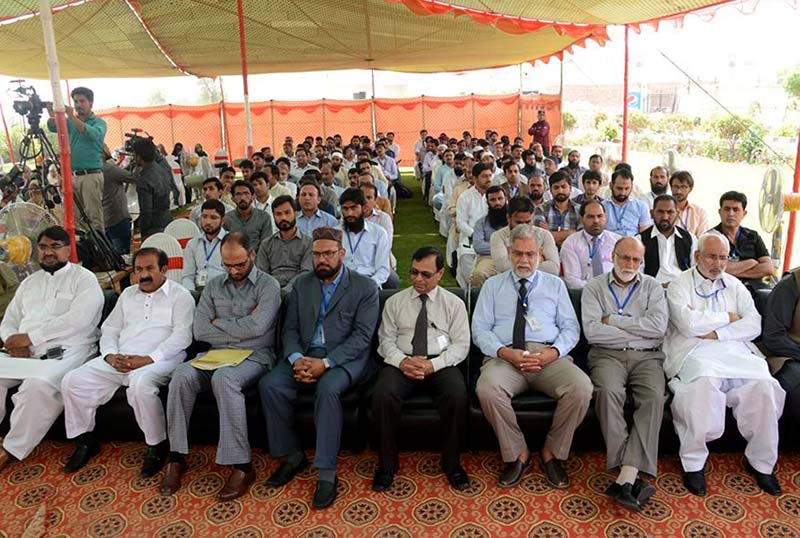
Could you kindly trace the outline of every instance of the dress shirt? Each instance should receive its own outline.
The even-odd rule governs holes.
[[[383,228],[369,221],[365,221],[363,230],[357,234],[349,231],[343,227],[343,234],[342,245],[346,251],[344,263],[350,269],[362,275],[372,278],[377,284],[379,288],[386,282],[390,274],[390,250],[387,235]]]
[[[140,355],[148,356],[155,362],[170,362],[181,363],[186,357],[186,348],[192,343],[192,327],[195,308],[195,301],[191,294],[181,285],[166,279],[162,286],[153,293],[144,293],[137,284],[124,289],[114,308],[102,325],[99,345],[101,358],[111,354]]]
[[[430,360],[435,372],[445,367],[457,365],[465,359],[470,349],[470,334],[468,318],[464,301],[452,293],[437,286],[428,294],[427,305],[427,347],[429,356],[436,356]],[[385,303],[378,333],[379,339],[378,353],[384,358],[386,363],[398,368],[403,359],[412,355],[412,341],[415,331],[416,321],[422,305],[419,294],[412,286],[392,295]]]
[[[568,199],[567,204],[567,209],[562,213],[556,206],[554,201],[549,201],[534,209],[534,217],[540,217],[544,218],[550,231],[580,230],[582,226],[579,210],[579,206]]]
[[[580,188],[581,184],[582,176],[588,169],[580,165],[580,164],[574,168],[570,166],[568,162],[558,170],[567,173],[570,177],[573,188]]]
[[[566,287],[561,279],[556,276],[536,271],[532,276],[528,277],[526,286],[528,302],[527,322],[525,326],[525,341],[550,344],[557,349],[560,357],[567,355],[577,344],[580,334],[580,327]],[[511,270],[491,277],[486,281],[481,289],[473,315],[472,330],[475,342],[484,354],[489,357],[497,357],[497,353],[500,348],[510,346],[513,340],[513,330],[519,293],[518,276]]]
[[[571,198],[574,204],[575,204],[579,207],[583,205],[587,200],[585,193],[581,192]],[[605,201],[601,196],[595,195],[594,199],[602,204]]]
[[[491,256],[491,245],[490,241],[493,234],[497,229],[493,228],[490,224],[486,216],[480,219],[476,224],[473,236],[473,249],[477,255],[487,256]]]
[[[193,327],[194,336],[198,341],[207,342],[215,349],[246,349],[254,351],[247,359],[264,364],[270,365],[275,363],[276,326],[281,302],[279,283],[274,279],[254,266],[242,285],[238,288],[227,274],[210,280],[203,291],[196,309]]]
[[[700,237],[704,233],[709,230],[709,225],[707,213],[704,209],[697,205],[692,203],[688,203],[686,208],[682,211],[679,210],[679,225],[690,232],[696,237]]]
[[[319,171],[317,167],[309,163],[307,163],[305,167],[299,167],[296,162],[291,165],[289,174],[290,180],[295,184],[299,182],[307,171],[311,170],[315,170]]]
[[[675,249],[675,236],[684,237],[676,226],[672,235],[668,238],[664,236],[660,230],[654,226],[653,229],[653,234],[657,241],[659,257],[659,270],[655,277],[659,283],[665,283],[670,282],[679,276],[683,271],[678,264],[678,261]],[[690,234],[692,244],[689,258],[688,265],[694,265],[695,253],[697,250],[697,241],[694,235]],[[644,263],[641,268],[642,273],[644,270]]]
[[[181,282],[186,289],[191,291],[196,289],[196,279],[198,270],[207,270],[206,282],[212,278],[226,273],[221,261],[220,244],[222,239],[227,233],[224,229],[220,229],[219,234],[210,242],[204,233],[190,240],[187,244],[183,254],[183,265]]]
[[[478,220],[485,216],[488,212],[488,206],[486,202],[485,194],[481,194],[473,185],[465,191],[458,199],[456,203],[456,221],[460,236],[460,240],[461,244],[467,244],[474,232],[474,228]]]
[[[752,341],[761,333],[761,317],[756,309],[751,295],[739,279],[725,273],[715,281],[704,278],[696,266],[685,271],[671,283],[667,291],[670,320],[669,328],[664,342],[665,362],[664,366],[667,377],[671,378],[677,375],[691,355],[700,353],[707,362],[706,376],[729,378],[747,378],[758,373],[750,368],[748,361],[738,359],[751,354],[762,356]],[[718,340],[705,340],[701,337],[716,330]],[[729,312],[737,314],[742,319],[730,323]],[[692,381],[682,375],[681,380],[686,383]],[[716,364],[716,356],[722,364]]]
[[[388,145],[387,149],[388,151],[392,151],[395,160],[398,162],[400,161],[400,156],[401,146],[396,142],[389,145]]]
[[[289,191],[289,195],[296,199],[298,190],[297,184],[287,180],[285,181],[278,181],[278,185],[280,185]]]
[[[559,253],[552,235],[549,231],[538,227],[533,227],[542,255],[539,262],[538,271],[547,273],[558,276],[560,273],[560,262]],[[492,234],[490,241],[492,259],[496,271],[500,272],[508,271],[512,268],[508,252],[510,244],[510,228],[507,226]]]
[[[586,284],[581,297],[582,321],[585,336],[589,344],[615,350],[630,349],[646,350],[658,348],[662,344],[669,320],[667,303],[663,289],[656,280],[648,275],[638,274],[632,283],[625,287],[619,285],[610,272],[592,279]],[[619,313],[621,303],[625,305],[623,312]],[[608,316],[607,323],[602,322],[603,316]],[[611,288],[617,296],[615,301]]]
[[[594,278],[592,262],[589,256],[591,249],[592,236],[584,230],[570,236],[564,240],[561,247],[560,256],[563,272],[563,278],[569,288],[583,288],[588,282]],[[601,257],[603,272],[608,273],[613,267],[613,249],[620,236],[610,231],[603,231],[598,237],[599,245],[595,254]]]
[[[280,232],[275,233],[263,241],[257,251],[256,264],[258,268],[274,277],[283,289],[292,282],[295,277],[304,272],[312,271],[313,267],[311,250],[312,242],[310,237],[303,235],[298,229],[291,239],[285,240],[281,237]]]
[[[413,149],[416,157],[417,162],[422,162],[426,151],[425,148],[425,140],[420,139],[415,142]]]
[[[643,229],[653,224],[649,209],[645,203],[640,200],[629,197],[625,204],[621,206],[617,205],[612,199],[608,199],[603,202],[607,219],[606,229],[614,232],[622,236],[633,236],[639,233],[640,229]]]
[[[432,172],[436,164],[440,163],[440,160],[436,152],[437,151],[428,151],[424,156],[422,160],[422,169],[424,173]]]
[[[273,219],[271,205],[275,198],[270,195],[264,203],[260,202],[255,198],[253,198],[253,208],[263,211],[268,214],[270,219]]]
[[[52,274],[40,269],[23,280],[17,289],[0,323],[0,337],[4,342],[13,334],[27,334],[32,344],[31,349],[33,357],[41,357],[48,349],[56,346],[73,347],[92,345],[97,341],[99,324],[104,302],[103,293],[94,274],[81,266],[68,263]]]
[[[444,179],[454,170],[444,163],[439,166],[436,169],[433,173],[432,177],[433,191],[435,195],[443,191]]]
[[[269,189],[269,193],[272,200],[284,195],[293,196],[293,191],[286,185],[276,181],[275,185]]]
[[[386,155],[383,159],[377,156],[376,160],[380,166],[383,172],[387,179],[391,180],[395,180],[399,179],[399,171],[397,165],[396,160],[390,156]]]
[[[366,217],[366,221],[371,222],[380,226],[383,228],[387,235],[390,251],[393,244],[393,222],[390,216],[386,213],[375,207],[369,217]]]
[[[736,243],[730,242],[729,258],[741,260],[753,259],[757,260],[763,257],[769,257],[770,255],[760,235],[756,230],[750,229],[740,226],[736,236]],[[750,283],[758,287],[763,285],[760,278],[753,279],[747,278],[742,278],[741,281],[745,283]],[[723,235],[726,235],[721,223],[716,226],[713,229]]]
[[[256,209],[252,209],[249,218],[245,221],[243,221],[237,209],[227,212],[225,219],[224,228],[229,232],[241,232],[247,235],[252,249],[257,249],[263,240],[268,237],[273,233],[273,225],[272,220],[266,212]]]
[[[453,219],[455,219],[457,211],[457,203],[462,194],[471,188],[471,186],[468,181],[464,180],[456,183],[454,187],[451,195],[449,200],[448,211],[448,215]],[[488,206],[487,209],[488,212]]]
[[[202,210],[202,202],[193,207],[190,213],[190,220],[195,223],[202,232],[201,218]],[[222,202],[226,212],[226,214],[231,211],[235,210],[235,207],[224,202],[221,200],[219,201]]]
[[[386,182],[382,180],[376,178],[373,183],[376,188],[378,192],[378,196],[382,198],[388,198],[388,186]]]
[[[332,215],[319,209],[317,209],[311,217],[307,217],[305,213],[301,211],[297,217],[297,227],[300,232],[307,237],[311,238],[314,230],[321,227],[339,227],[339,221]]]
[[[346,269],[342,268],[332,282],[326,283],[320,280],[321,292],[321,301],[320,308],[316,322],[315,329],[309,344],[310,349],[324,350],[326,354],[324,330],[324,321],[327,314],[327,305],[329,304],[345,273]],[[301,352],[293,352],[286,358],[292,365],[303,356]],[[331,362],[331,366],[336,366],[329,357],[327,361]]]
[[[82,133],[70,118],[66,119],[70,145],[72,170],[102,169],[102,157],[104,149],[104,141],[107,130],[106,121],[92,113],[83,122],[85,126]],[[48,120],[47,125],[50,132],[57,133],[55,121]]]

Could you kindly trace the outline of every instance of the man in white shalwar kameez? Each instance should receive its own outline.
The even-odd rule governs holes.
[[[8,389],[20,384],[18,392],[12,397],[14,406],[10,419],[10,429],[3,442],[3,448],[0,452],[0,469],[12,458],[25,459],[39,443],[63,410],[63,405],[60,387],[63,376],[95,355],[104,298],[94,274],[83,267],[69,263],[70,239],[65,230],[57,225],[43,230],[38,237],[38,256],[41,269],[28,277],[21,283],[0,324],[0,334],[6,350],[0,353],[0,421],[5,415]]]
[[[704,467],[708,454],[706,443],[720,437],[724,431],[726,407],[731,407],[739,429],[747,444],[745,451],[747,468],[762,489],[772,495],[780,495],[780,487],[773,473],[778,455],[778,421],[784,405],[785,393],[776,380],[771,377],[765,359],[752,342],[761,332],[761,318],[749,293],[740,280],[725,273],[729,250],[728,239],[711,231],[700,238],[695,256],[696,266],[682,273],[668,288],[667,296],[670,314],[670,324],[663,347],[666,357],[664,368],[674,397],[671,406],[675,428],[680,441],[679,453],[684,471],[684,484],[691,493],[703,496],[706,492]]]

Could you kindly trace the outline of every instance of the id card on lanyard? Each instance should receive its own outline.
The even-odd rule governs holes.
[[[612,277],[609,273],[608,288],[617,306],[617,314],[622,316],[626,307],[630,301],[640,282],[637,281],[631,288],[628,293],[624,301],[621,303],[613,288],[612,283]]]
[[[610,206],[614,215],[614,218],[616,222],[616,231],[619,232],[623,231],[624,228],[623,223],[626,212],[629,206],[629,202],[622,206],[621,212],[618,212],[617,205],[611,200]]]

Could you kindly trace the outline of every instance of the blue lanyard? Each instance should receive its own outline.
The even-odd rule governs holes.
[[[687,203],[687,206],[685,210],[679,215],[679,219],[681,223],[682,227],[688,231],[689,229],[688,224],[687,226],[688,218],[689,206]],[[684,220],[684,216],[686,217]]]
[[[739,240],[742,233],[741,226],[737,229],[735,244],[732,243],[731,246],[733,252],[732,255],[738,257],[740,253],[739,248],[738,250]]]
[[[510,279],[512,280],[512,284],[517,296],[517,299],[523,308],[526,314],[528,310],[528,297],[536,286],[538,281],[538,273],[534,273],[532,280],[525,279],[527,282],[526,294],[524,298],[519,295],[519,282],[520,278],[516,277],[515,273],[511,270],[510,275]]]
[[[619,298],[617,296],[611,284],[612,277],[609,273],[608,288],[611,293],[614,300],[618,308],[617,313],[620,315],[622,315],[633,294],[638,287],[640,282],[637,282],[633,285],[623,303],[620,304]]]
[[[205,266],[207,266],[209,261],[213,255],[217,247],[221,242],[217,237],[214,242],[210,254],[207,249],[207,245],[205,241],[200,241],[202,242],[205,255]]]
[[[355,247],[353,247],[349,231],[347,232],[347,236],[348,242],[350,249],[350,253],[354,258],[359,247],[360,243],[363,238],[366,227],[359,235],[358,239],[356,243]]]
[[[727,287],[725,283],[724,279],[721,279],[722,287],[717,289],[709,294],[704,294],[700,293],[697,289],[697,285],[694,272],[692,272],[693,285],[694,289],[696,295],[704,299],[712,299],[712,300],[716,298],[720,292],[724,291]]]
[[[618,231],[622,229],[622,222],[628,207],[629,207],[629,202],[622,206],[621,214],[619,214],[617,208],[616,204],[612,201],[610,201],[610,206],[614,215],[616,222],[616,230]]]
[[[591,266],[594,257],[598,252],[603,241],[604,237],[604,232],[597,237],[594,248],[591,247],[591,243],[584,237],[585,242],[586,241],[589,254],[588,265]]]
[[[561,231],[563,227],[566,214],[569,212],[569,208],[562,213],[555,205],[553,202],[552,209],[558,216],[558,224],[556,232],[557,231]]]

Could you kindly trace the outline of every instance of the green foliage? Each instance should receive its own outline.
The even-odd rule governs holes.
[[[11,138],[11,142],[15,157],[17,161],[20,159],[19,149],[23,138],[27,132],[28,126],[20,124],[9,125],[9,133]],[[3,131],[0,140],[0,155],[5,163],[10,163],[11,161],[7,142]],[[42,119],[42,126],[45,131],[46,136],[53,146],[57,153],[59,150],[57,135],[48,131],[46,125],[46,119]],[[29,163],[29,166],[33,166],[33,163]],[[37,143],[36,148],[39,147]]]
[[[629,111],[628,118],[628,128],[630,132],[638,133],[646,130],[651,127],[651,122],[648,116],[640,112],[636,111]]]
[[[577,119],[575,115],[569,112],[564,112],[562,115],[562,121],[563,127],[565,131],[569,131],[575,128],[577,124]]]
[[[797,135],[797,130],[794,125],[790,123],[786,123],[777,128],[774,132],[774,135],[780,137],[785,137],[792,138]]]
[[[690,133],[698,124],[695,119],[683,114],[670,114],[663,116],[656,121],[653,126],[653,130],[658,133],[667,134],[680,135]]]
[[[620,132],[618,126],[614,123],[608,120],[605,120],[597,126],[603,141],[612,141],[618,138]]]
[[[800,67],[797,67],[784,81],[783,87],[785,91],[790,98],[800,102]]]
[[[608,115],[603,112],[599,112],[594,115],[593,119],[593,123],[594,127],[599,129],[601,124],[606,121],[608,120]]]

